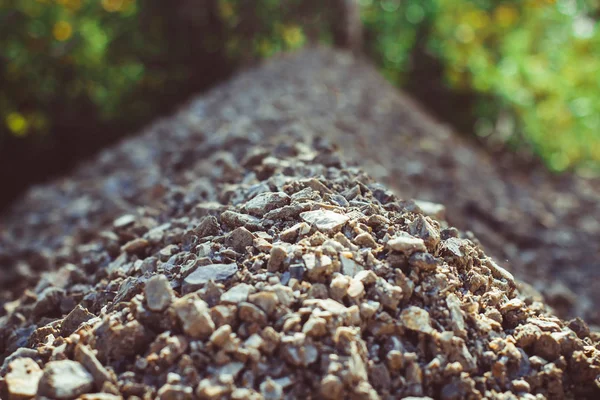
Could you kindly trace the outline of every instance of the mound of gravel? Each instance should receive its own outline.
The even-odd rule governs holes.
[[[256,110],[260,118],[250,118],[224,106],[218,115],[206,115],[211,101],[224,105],[234,93],[225,87],[210,94],[208,102],[198,101],[173,118],[150,127],[147,132],[103,153],[99,158],[67,178],[32,191],[2,224],[0,253],[7,266],[4,285],[14,284],[15,290],[5,290],[0,325],[0,398],[110,399],[286,399],[307,398],[394,399],[398,398],[483,399],[596,398],[600,393],[600,338],[580,318],[568,321],[557,318],[534,291],[523,291],[513,275],[486,255],[472,234],[464,234],[444,221],[444,205],[401,199],[359,169],[346,163],[344,154],[318,130],[310,130],[292,113],[282,119],[284,99]],[[350,61],[345,55],[334,56],[341,68]],[[245,107],[260,100],[246,93]],[[306,90],[321,90],[324,96],[332,95],[326,86]],[[19,284],[27,289],[17,296]]]

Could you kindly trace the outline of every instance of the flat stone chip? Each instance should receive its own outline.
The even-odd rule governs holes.
[[[387,245],[390,249],[409,255],[417,251],[424,252],[427,250],[424,242],[422,239],[414,237],[406,233],[403,232],[399,235],[391,239],[387,242]]]
[[[185,278],[183,283],[184,291],[193,291],[212,280],[213,281],[223,281],[233,276],[238,270],[237,264],[232,263],[230,264],[211,264],[199,267]]]
[[[71,360],[50,361],[46,365],[39,383],[38,394],[48,397],[62,400],[72,399],[83,394],[90,392],[93,387],[94,380],[92,375],[79,363]]]
[[[10,372],[5,376],[5,382],[11,399],[24,399],[33,398],[36,394],[38,390],[38,384],[43,374],[42,371],[38,365],[33,359],[24,357],[25,358],[17,358],[9,364],[9,368]]]
[[[321,231],[327,233],[339,231],[342,227],[350,218],[346,216],[329,210],[316,210],[314,211],[309,211],[301,213],[300,216],[304,221],[314,226]]]
[[[290,200],[289,196],[285,193],[281,192],[266,192],[257,195],[246,204],[246,210],[251,214],[256,216],[261,217],[270,211],[280,208],[289,204]]]
[[[145,295],[148,308],[153,311],[160,312],[166,309],[172,301],[172,291],[168,279],[163,275],[155,275],[146,282],[145,287]]]
[[[429,313],[425,310],[415,306],[411,306],[406,309],[402,311],[400,319],[404,326],[408,329],[424,333],[430,333],[434,330],[431,326],[430,317]]]

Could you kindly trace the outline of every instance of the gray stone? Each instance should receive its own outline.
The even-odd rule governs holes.
[[[400,316],[400,319],[404,326],[408,329],[424,333],[431,333],[433,329],[431,325],[429,313],[425,310],[415,306],[411,306],[404,310],[403,310]]]
[[[238,213],[230,210],[227,210],[221,214],[221,221],[228,225],[232,227],[239,227],[243,226],[252,231],[261,229],[260,219],[251,215]]]
[[[300,216],[304,221],[315,227],[319,230],[326,233],[338,232],[349,219],[346,215],[341,214],[328,210],[316,210],[314,211],[309,211],[301,213]]]
[[[253,234],[247,229],[243,227],[239,227],[234,230],[227,235],[226,240],[226,244],[234,249],[237,253],[244,253],[247,246],[252,246],[254,239]]]
[[[4,375],[8,372],[8,368],[11,362],[19,358],[27,358],[38,359],[39,355],[37,351],[29,348],[21,347],[16,350],[11,354],[5,358],[0,369],[0,376]]]
[[[416,238],[402,231],[399,235],[391,239],[387,242],[387,246],[391,249],[408,255],[418,251],[423,252],[427,251],[424,241],[420,238]]]
[[[187,293],[197,290],[211,280],[216,281],[223,281],[232,277],[238,270],[237,264],[232,263],[230,264],[212,264],[204,266],[200,266],[185,278],[183,284],[183,290]]]
[[[432,254],[428,253],[420,252],[416,252],[411,255],[409,259],[409,263],[412,267],[416,268],[421,271],[435,271],[437,264],[437,260]]]
[[[114,382],[112,375],[108,371],[100,362],[92,350],[87,346],[79,343],[75,349],[75,359],[83,365],[92,375],[97,388],[101,388],[104,382]]]
[[[9,371],[5,376],[4,381],[8,391],[9,396],[9,400],[15,399],[29,399],[34,397],[38,390],[38,385],[43,373],[37,363],[32,358],[18,358],[9,363],[8,369]]]
[[[223,303],[233,304],[237,304],[241,302],[247,301],[249,295],[254,289],[252,286],[245,283],[241,283],[234,286],[222,295],[221,296],[220,301]]]
[[[33,309],[33,316],[38,317],[44,316],[51,313],[55,313],[59,309],[61,300],[64,295],[64,290],[54,287],[48,287],[42,291],[42,292],[38,297],[38,299]]]
[[[261,383],[259,388],[261,393],[265,400],[278,400],[282,399],[284,394],[283,389],[277,382],[273,380],[268,376],[265,381]]]
[[[145,285],[144,292],[147,306],[151,311],[160,312],[164,310],[170,305],[172,298],[172,290],[168,280],[164,275],[155,275],[148,280]]]
[[[245,207],[247,211],[251,214],[256,216],[261,217],[270,211],[280,208],[289,204],[290,200],[289,196],[285,193],[281,192],[267,192],[259,194],[249,201],[248,202]]]
[[[213,236],[219,234],[220,228],[218,221],[215,216],[210,215],[203,217],[198,225],[194,230],[197,235],[201,238],[209,236]]]
[[[340,260],[342,267],[342,273],[351,277],[353,277],[359,272],[364,270],[364,269],[361,265],[357,263],[352,259],[343,254],[340,256]]]
[[[201,339],[208,339],[215,329],[215,325],[210,315],[210,312],[207,303],[200,299],[192,297],[189,295],[177,300],[173,304],[173,308],[180,322],[184,332],[191,337]]]
[[[124,245],[122,246],[121,250],[129,254],[138,254],[140,253],[150,245],[149,241],[143,238],[137,238],[128,242]]]
[[[446,219],[445,218],[446,207],[444,205],[427,201],[421,200],[414,200],[414,202],[421,210],[424,214],[435,219],[440,220]]]
[[[240,362],[232,362],[225,365],[224,365],[217,370],[217,376],[228,375],[232,376],[235,380],[239,374],[243,369],[244,367],[244,363]]]
[[[39,384],[38,394],[48,397],[62,400],[73,399],[85,393],[89,393],[93,389],[94,380],[93,376],[79,363],[71,360],[49,361],[45,367],[41,378]]]
[[[287,253],[283,247],[279,246],[274,246],[270,251],[270,256],[269,260],[267,264],[267,270],[270,272],[276,272],[280,270],[287,256]]]
[[[130,214],[126,214],[114,220],[113,225],[114,228],[119,229],[125,228],[131,225],[136,221],[136,217]]]
[[[77,330],[82,323],[88,321],[96,316],[80,305],[77,305],[65,318],[62,323],[61,328],[61,336],[68,336]]]
[[[304,265],[300,264],[294,264],[289,266],[290,277],[299,281],[302,281],[304,275],[305,269]]]

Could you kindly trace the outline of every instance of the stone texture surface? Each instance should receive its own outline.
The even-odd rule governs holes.
[[[93,377],[82,365],[77,362],[69,360],[47,362],[43,374],[39,382],[38,394],[55,399],[74,399],[81,395],[89,392],[93,386]]]
[[[585,269],[597,262],[598,234],[593,219],[598,211],[597,192],[588,181],[574,178],[562,186],[540,174],[509,184],[487,157],[425,118],[370,69],[342,54],[314,51],[287,57],[243,75],[192,103],[176,116],[149,127],[145,133],[104,152],[66,178],[35,189],[3,219],[0,229],[0,258],[14,290],[3,290],[0,318],[0,398],[9,397],[19,364],[40,365],[38,395],[53,398],[187,398],[278,399],[315,398],[384,399],[409,398],[472,399],[596,399],[600,394],[600,335],[584,321],[595,321],[594,277]],[[563,320],[522,277],[543,288],[561,313],[580,312],[585,319]],[[452,227],[452,221],[477,232],[479,236]],[[537,175],[542,177],[535,193],[528,186]],[[358,160],[375,178],[353,165]],[[555,197],[558,188],[575,188]],[[500,258],[492,259],[479,242]],[[381,184],[386,180],[401,196]],[[511,269],[501,262],[511,257]]]

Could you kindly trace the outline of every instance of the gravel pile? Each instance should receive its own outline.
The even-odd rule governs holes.
[[[0,319],[0,398],[111,399],[294,399],[298,398],[411,399],[529,399],[596,398],[600,393],[600,338],[582,319],[561,320],[546,306],[540,296],[485,254],[473,235],[448,226],[444,205],[425,201],[402,200],[361,170],[346,163],[344,154],[324,134],[285,105],[294,100],[310,108],[308,92],[335,97],[336,104],[345,101],[326,86],[303,87],[302,78],[281,89],[276,82],[260,81],[240,99],[234,97],[238,85],[247,84],[253,73],[197,102],[172,119],[154,125],[143,134],[101,154],[98,159],[63,180],[35,189],[4,219],[0,234],[0,259],[6,266],[4,298]],[[349,64],[349,58],[314,52],[304,56],[336,63],[342,72]],[[264,90],[274,95],[273,103],[259,103]],[[295,85],[306,91],[285,95]],[[254,104],[256,114],[239,113]],[[273,77],[273,64],[262,73]],[[325,117],[313,108],[315,120]]]

